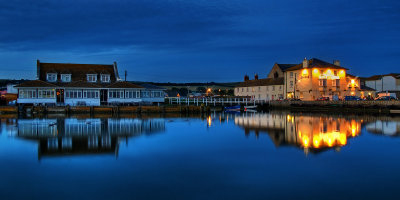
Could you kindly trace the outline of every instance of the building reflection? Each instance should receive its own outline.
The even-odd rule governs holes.
[[[39,159],[44,156],[82,155],[85,154],[114,154],[118,156],[119,145],[121,141],[127,142],[129,137],[147,135],[165,131],[165,124],[164,119],[149,119],[145,120],[139,119],[116,119],[112,118],[98,119],[86,119],[64,118],[57,119],[19,119],[17,123],[18,131],[18,137],[26,139],[38,141],[38,155]]]
[[[305,153],[317,153],[332,148],[336,150],[340,150],[340,147],[345,146],[350,138],[357,137],[360,133],[362,120],[350,119],[341,117],[304,115],[296,115],[281,113],[270,113],[266,114],[249,114],[235,117],[235,124],[244,128],[246,136],[253,130],[257,138],[260,133],[267,133],[276,146],[291,145],[304,149]]]
[[[366,130],[369,132],[377,134],[381,134],[387,136],[400,136],[400,121],[390,121],[376,120],[376,121],[368,123],[366,126]]]

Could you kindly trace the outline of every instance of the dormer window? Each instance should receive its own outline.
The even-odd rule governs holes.
[[[71,74],[61,74],[61,81],[64,82],[71,82]]]
[[[56,82],[57,80],[57,73],[47,73],[47,81],[50,82]]]
[[[97,74],[87,74],[87,81],[90,82],[97,82]]]
[[[110,75],[108,74],[101,74],[101,82],[105,82],[106,83],[110,82]]]

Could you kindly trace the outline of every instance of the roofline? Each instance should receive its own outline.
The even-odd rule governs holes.
[[[87,63],[55,63],[45,62],[41,62],[38,60],[37,59],[39,65],[40,64],[65,64],[80,65],[98,65],[109,66],[113,66],[113,64],[103,64]]]

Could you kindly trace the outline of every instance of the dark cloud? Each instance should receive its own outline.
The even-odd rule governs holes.
[[[130,78],[139,80],[160,81],[239,81],[244,73],[251,74],[257,72],[265,76],[270,66],[275,62],[297,62],[305,57],[317,57],[328,60],[341,59],[342,63],[363,75],[393,71],[400,51],[400,40],[398,36],[400,32],[400,1],[344,1],[299,1],[295,0],[267,1],[258,0],[252,1],[207,1],[203,0],[159,1],[142,0],[128,1],[109,0],[105,1],[94,0],[66,1],[27,1],[21,0],[9,1],[1,0],[0,9],[0,57],[6,65],[0,66],[0,70],[7,70],[12,65],[14,69],[33,68],[36,58],[50,62],[66,62],[109,63],[115,60],[119,62],[121,70],[125,69],[132,72]],[[28,72],[24,78],[33,77],[34,70]]]

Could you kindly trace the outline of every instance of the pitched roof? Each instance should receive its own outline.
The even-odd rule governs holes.
[[[247,87],[260,86],[277,85],[283,85],[284,83],[284,78],[264,78],[266,79],[250,80],[243,82],[242,82],[236,87]]]
[[[111,82],[115,82],[119,78],[117,68],[115,63],[107,65],[108,64],[82,64],[62,63],[43,63],[38,60],[37,67],[37,73],[39,79],[46,82],[46,73],[56,73],[60,74],[65,73],[71,74],[71,81],[75,81],[86,80],[86,74],[97,74],[98,76],[97,80],[100,81],[100,74],[110,74],[110,78]]]
[[[357,77],[351,74],[348,74],[347,72],[346,76],[351,78],[355,78]]]
[[[309,60],[308,68],[324,68],[341,69],[346,69],[346,70],[348,69],[340,66],[339,66],[314,58],[313,58]],[[287,71],[291,71],[298,70],[303,68],[303,63],[301,63],[287,69],[285,70]]]
[[[69,88],[67,87],[83,88],[101,88],[101,86],[96,84],[85,81],[80,80],[78,81],[71,82],[69,83],[64,85],[64,87]]]
[[[366,78],[366,80],[378,80],[385,76],[391,76],[397,79],[400,79],[400,73],[389,73],[391,74],[378,75],[374,75],[370,77]]]
[[[138,85],[125,81],[118,81],[106,87],[109,88],[145,88],[143,87]]]
[[[276,63],[277,66],[283,71],[285,71],[290,68],[297,65],[298,64],[282,64]]]
[[[27,81],[17,85],[15,87],[19,88],[20,87],[49,87],[54,88],[58,87],[57,85],[50,83],[40,80],[34,80],[30,81]]]

